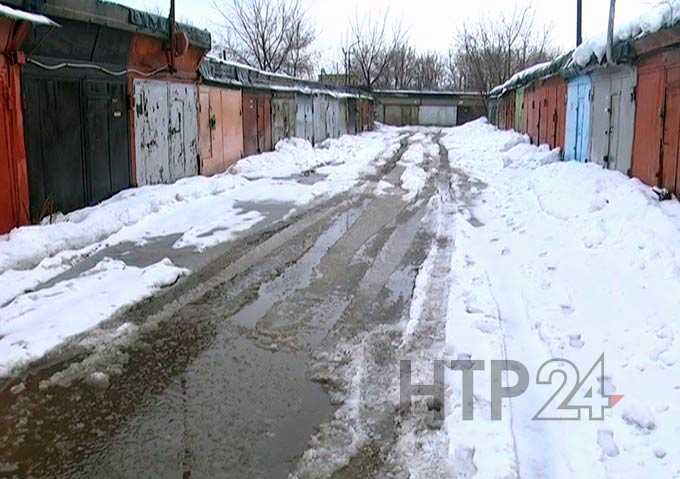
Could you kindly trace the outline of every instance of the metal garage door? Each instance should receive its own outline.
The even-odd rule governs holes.
[[[296,115],[295,136],[306,140],[313,144],[314,141],[314,131],[313,108],[313,101],[311,96],[300,94],[296,94],[295,98],[296,106]]]
[[[451,106],[440,106],[422,105],[419,107],[418,118],[418,123],[422,125],[443,126],[455,126],[457,117],[457,108],[455,105]]]
[[[181,178],[198,174],[198,93],[195,85],[170,83],[161,81],[143,80],[134,80],[135,112],[135,129],[136,177],[138,186],[162,183],[171,183]]]
[[[28,163],[32,219],[37,222],[45,215],[58,211],[66,213],[98,202],[109,197],[130,185],[129,139],[125,89],[125,83],[100,80],[85,80],[77,74],[45,77],[27,72],[23,79],[24,117]]]

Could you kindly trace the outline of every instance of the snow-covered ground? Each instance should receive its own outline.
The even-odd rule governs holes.
[[[680,477],[680,322],[680,205],[676,201],[659,203],[651,190],[638,181],[593,165],[558,161],[558,153],[527,144],[527,138],[514,132],[500,131],[482,120],[446,132],[441,142],[448,148],[451,167],[468,176],[468,206],[455,215],[449,227],[455,241],[451,262],[450,292],[446,331],[446,356],[451,359],[472,358],[486,361],[486,371],[475,373],[475,420],[462,421],[461,372],[448,370],[447,419],[450,464],[457,477],[517,477]],[[606,411],[604,421],[531,420],[562,383],[560,372],[552,376],[552,384],[536,384],[540,365],[551,358],[565,358],[578,366],[582,380],[602,353],[605,359],[604,374],[596,370],[591,384],[596,391],[603,383],[606,395],[623,394],[622,402]],[[529,371],[529,388],[521,397],[504,401],[503,421],[490,421],[490,363],[494,359],[521,361]],[[559,398],[572,388],[572,374]]]
[[[372,174],[401,148],[405,132],[410,132],[397,169],[375,184],[375,195],[428,207],[423,221],[433,235],[417,273],[407,316],[355,337],[324,354],[337,363],[344,401],[331,422],[322,426],[298,466],[298,477],[328,477],[373,443],[380,444],[383,425],[396,422],[399,432],[381,460],[386,477],[573,478],[680,477],[680,223],[680,204],[676,201],[658,202],[654,193],[638,181],[594,165],[559,162],[559,152],[530,145],[526,136],[497,129],[481,119],[461,127],[442,130],[382,127],[378,132],[332,140],[315,149],[300,140],[283,141],[274,152],[245,159],[227,174],[125,191],[99,206],[72,213],[56,224],[22,228],[0,238],[0,376],[54,348],[62,341],[91,327],[191,272],[166,259],[144,268],[127,264],[119,258],[104,258],[78,277],[38,287],[99,251],[126,242],[141,246],[156,237],[174,235],[174,245],[199,252],[263,221],[262,213],[243,204],[277,202],[292,210],[357,186],[364,175]],[[431,382],[433,359],[471,359],[484,361],[485,370],[474,372],[474,420],[463,420],[462,372],[447,369],[443,424],[435,419],[436,404],[420,401],[411,413],[392,419],[392,411],[399,411],[399,358],[414,359],[413,383]],[[528,388],[520,397],[502,400],[502,420],[491,420],[491,360],[518,360],[528,371]],[[618,404],[605,408],[603,420],[590,420],[586,412],[579,420],[534,420],[535,416],[573,417],[574,410],[555,410],[552,395],[563,401],[577,379],[567,360],[573,363],[593,394],[580,389],[570,404],[610,406],[607,396],[624,395]],[[587,373],[603,354],[604,368]],[[440,154],[438,139],[448,152],[448,165]],[[508,374],[506,384],[515,382],[515,375]],[[555,357],[562,362],[541,366]],[[427,203],[420,199],[436,190]]]
[[[265,216],[252,204],[273,202],[288,208],[289,214],[317,199],[323,199],[353,188],[363,176],[371,173],[400,148],[399,130],[387,130],[331,139],[314,149],[308,142],[297,139],[284,140],[277,145],[276,151],[243,159],[229,172],[211,177],[195,177],[183,179],[171,185],[149,186],[127,190],[96,206],[79,210],[56,219],[52,224],[22,227],[0,237],[0,341],[0,377],[10,372],[13,367],[39,357],[70,336],[80,333],[111,317],[123,308],[152,294],[188,272],[174,266],[169,259],[145,268],[129,267],[122,261],[106,258],[80,277],[43,288],[43,284],[64,273],[94,254],[112,246],[129,243],[140,247],[155,238],[177,235],[172,248],[192,248],[198,253],[207,248],[227,241],[264,220]],[[314,171],[316,181],[301,181],[298,175]],[[126,286],[119,289],[118,282]]]

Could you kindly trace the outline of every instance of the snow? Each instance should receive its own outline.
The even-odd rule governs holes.
[[[653,5],[640,5],[641,10],[637,16],[617,22],[615,26],[613,40],[614,44],[626,41],[636,40],[657,32],[665,28],[671,28],[680,22],[680,0],[662,0]],[[598,64],[602,64],[606,57],[607,33],[605,30],[583,41],[570,55],[570,60],[565,64],[566,68],[575,66],[585,68],[595,59]],[[516,73],[504,83],[493,88],[489,94],[493,96],[498,96],[520,85],[525,84],[527,78],[542,70],[547,70],[551,65],[564,60],[564,55],[551,62],[541,63]]]
[[[430,138],[423,133],[417,133],[409,138],[409,146],[397,163],[405,168],[400,178],[401,188],[407,191],[403,196],[404,200],[408,202],[412,201],[422,190],[425,186],[429,177],[428,173],[423,168],[423,164],[427,158],[431,158],[436,157],[439,153],[439,148],[437,144],[432,142]]]
[[[547,69],[552,64],[549,61],[536,64],[514,74],[504,83],[493,88],[489,93],[493,96],[499,95],[512,88],[516,85],[522,83],[523,80],[539,71]]]
[[[526,393],[516,399],[503,401],[503,421],[489,420],[489,372],[475,374],[475,421],[461,420],[460,371],[448,371],[447,430],[449,437],[449,457],[454,471],[469,467],[470,453],[479,478],[515,476],[520,470],[523,477],[673,477],[680,462],[680,444],[676,441],[680,425],[680,383],[676,371],[680,362],[680,205],[676,201],[659,203],[650,189],[638,181],[591,164],[558,161],[557,152],[529,145],[525,136],[495,129],[483,119],[448,131],[442,140],[449,150],[451,166],[467,175],[473,204],[456,215],[450,225],[455,238],[446,333],[446,353],[449,358],[510,359],[521,361],[528,369],[532,380]],[[605,360],[603,386],[608,394],[624,394],[621,403],[606,411],[604,421],[536,421],[530,420],[556,389],[557,383],[550,386],[537,385],[533,379],[542,363],[551,358],[565,358],[578,365],[582,378],[603,352]]]
[[[264,83],[262,86],[267,89],[276,91],[295,92],[311,95],[314,94],[324,94],[336,98],[359,98],[373,100],[372,96],[366,93],[360,93],[358,89],[352,91],[348,88],[345,89],[327,86],[320,86],[316,82],[295,77],[280,73],[274,73],[265,71],[231,60],[226,60],[217,56],[212,55],[208,55],[204,61],[229,65],[237,68],[251,71],[256,73],[261,77],[269,77],[277,79],[287,80],[293,84],[288,85],[273,83]],[[240,80],[233,78],[223,78],[218,77],[209,79],[217,82],[239,86],[244,85]]]
[[[5,5],[0,4],[0,17],[7,17],[19,20],[27,21],[32,23],[50,26],[60,26],[50,19],[45,16],[24,11],[15,9]]]
[[[1,310],[0,323],[0,377],[7,375],[14,367],[40,357],[66,339],[99,324],[124,308],[151,295],[163,287],[174,283],[188,271],[176,267],[167,259],[146,268],[131,267],[120,261],[105,258],[94,267],[79,277],[36,292],[23,295]]]
[[[197,176],[180,180],[170,185],[155,185],[125,190],[100,204],[64,215],[55,215],[53,223],[18,228],[0,237],[0,281],[3,287],[0,293],[0,340],[6,349],[1,349],[0,376],[8,372],[11,366],[36,358],[68,337],[92,327],[126,304],[151,292],[143,281],[137,284],[135,278],[143,276],[144,271],[114,263],[98,276],[90,276],[93,297],[108,305],[103,311],[92,310],[75,321],[65,313],[45,321],[56,328],[50,334],[54,341],[36,336],[37,345],[23,350],[24,336],[8,335],[15,324],[25,320],[28,329],[19,331],[28,338],[30,329],[38,324],[39,316],[31,316],[29,311],[39,311],[47,319],[45,305],[51,304],[49,291],[57,293],[64,306],[69,302],[82,305],[80,289],[61,289],[60,283],[43,290],[45,283],[65,273],[96,253],[106,254],[106,248],[128,243],[139,248],[155,238],[171,238],[173,248],[185,248],[198,254],[206,249],[228,241],[264,220],[266,214],[257,208],[258,204],[275,203],[291,213],[308,204],[350,190],[366,175],[375,173],[378,165],[399,149],[399,131],[386,130],[327,140],[317,148],[300,139],[283,140],[276,147],[276,151],[243,159],[229,172],[211,177]],[[137,286],[120,294],[120,300],[104,301],[98,294],[107,291],[109,275]],[[301,181],[301,174],[314,172],[314,181]],[[57,324],[68,319],[62,331]]]
[[[645,11],[641,12],[639,16],[630,20],[624,21],[617,25],[614,30],[614,43],[640,38],[665,28],[672,27],[680,21],[680,0],[666,0],[652,6],[644,5]],[[573,61],[578,65],[585,68],[594,56],[600,64],[605,59],[607,38],[606,31],[586,40],[573,52]]]

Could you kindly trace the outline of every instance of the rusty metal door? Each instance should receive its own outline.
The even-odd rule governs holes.
[[[216,174],[224,171],[225,167],[224,150],[224,143],[225,139],[222,130],[224,122],[222,107],[222,100],[221,89],[217,88],[211,88],[209,94],[209,107],[208,132],[212,149],[212,155],[211,160],[204,174]],[[240,116],[238,119],[240,124]]]
[[[258,153],[258,102],[257,95],[255,92],[244,90],[243,93],[243,114],[242,118],[243,128],[243,136],[244,156],[250,156]]]
[[[243,155],[243,130],[241,114],[241,90],[232,90],[224,88],[201,86],[199,90],[199,123],[200,139],[199,143],[200,157],[200,172],[204,175],[212,175],[224,172]]]
[[[680,67],[675,67],[667,70],[663,141],[661,172],[661,186],[674,193],[678,191],[678,175],[680,175],[680,170],[678,166],[679,157],[680,135]]]
[[[549,144],[549,139],[550,125],[552,121],[552,116],[549,111],[549,88],[545,84],[536,88],[536,100],[538,112],[538,137],[536,142],[538,145],[543,144]]]
[[[224,171],[239,160],[243,155],[243,138],[242,105],[242,94],[241,90],[219,89],[219,93],[221,105],[221,114],[217,115],[220,122],[217,126],[213,131],[214,142],[222,146],[222,171]],[[219,140],[215,137],[221,136]]]
[[[513,121],[513,127],[515,131],[523,133],[525,132],[524,109],[524,88],[518,88],[515,92],[515,113]]]
[[[313,100],[311,96],[300,94],[295,94],[295,100],[296,110],[295,136],[306,140],[313,144],[314,140]]]
[[[566,132],[566,116],[567,94],[567,82],[562,78],[558,76],[555,80],[556,84],[555,89],[555,110],[556,114],[555,123],[555,142],[553,147],[559,148],[564,152]]]
[[[14,228],[18,223],[17,213],[16,209],[17,203],[15,182],[17,181],[12,163],[13,159],[11,152],[11,142],[10,140],[12,132],[11,117],[11,112],[8,106],[5,102],[0,102],[0,234],[4,234]],[[4,98],[9,95],[8,76],[4,68],[6,59],[0,55],[0,98]]]
[[[272,150],[272,126],[271,107],[272,93],[260,92],[257,96],[258,103],[257,108],[258,143],[258,150],[260,153],[267,152]]]
[[[665,79],[663,64],[655,59],[650,63],[640,67],[638,75],[638,84],[636,97],[635,133],[634,137],[632,175],[649,185],[656,186],[660,184],[660,163],[663,128],[664,79]]]
[[[525,92],[526,99],[527,131],[531,141],[534,144],[538,143],[539,129],[539,120],[540,122],[539,109],[540,106],[536,89],[532,89],[529,91]]]
[[[29,222],[29,196],[24,135],[22,116],[20,84],[20,65],[11,65],[8,59],[0,54],[0,99],[5,97],[6,101],[0,101],[0,234],[7,233],[13,228]]]
[[[217,123],[217,119],[211,108],[211,88],[203,85],[199,86],[199,155],[200,161],[199,170],[202,175],[210,175],[215,173],[215,162],[212,140],[212,130]]]

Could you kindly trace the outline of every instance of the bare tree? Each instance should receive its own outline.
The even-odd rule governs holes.
[[[311,47],[316,38],[316,32],[301,4],[300,0],[212,0],[224,20],[224,38],[222,48],[227,58],[268,72],[310,76],[314,73],[314,53]]]
[[[397,48],[404,43],[406,33],[400,24],[395,25],[390,31],[388,27],[389,13],[385,12],[380,19],[371,15],[361,18],[357,14],[351,24],[351,64],[350,70],[356,71],[364,87],[371,90],[380,79],[384,76],[391,57]]]
[[[383,77],[377,81],[381,87],[393,89],[403,89],[410,88],[414,80],[415,68],[418,56],[414,48],[405,41],[401,41],[398,45],[396,45],[388,55],[387,64]]]
[[[420,90],[438,90],[446,85],[447,71],[445,60],[438,52],[426,52],[418,55],[414,68],[414,79],[411,87]]]
[[[494,86],[502,83],[516,72],[534,64],[554,58],[559,52],[551,46],[550,31],[547,25],[541,29],[535,19],[534,9],[529,6],[521,8],[515,8],[510,16],[501,13],[496,17],[481,18],[476,23],[464,25],[458,32],[455,39],[456,50],[451,61],[449,70],[453,72],[453,76],[462,80],[466,89],[487,92]]]

